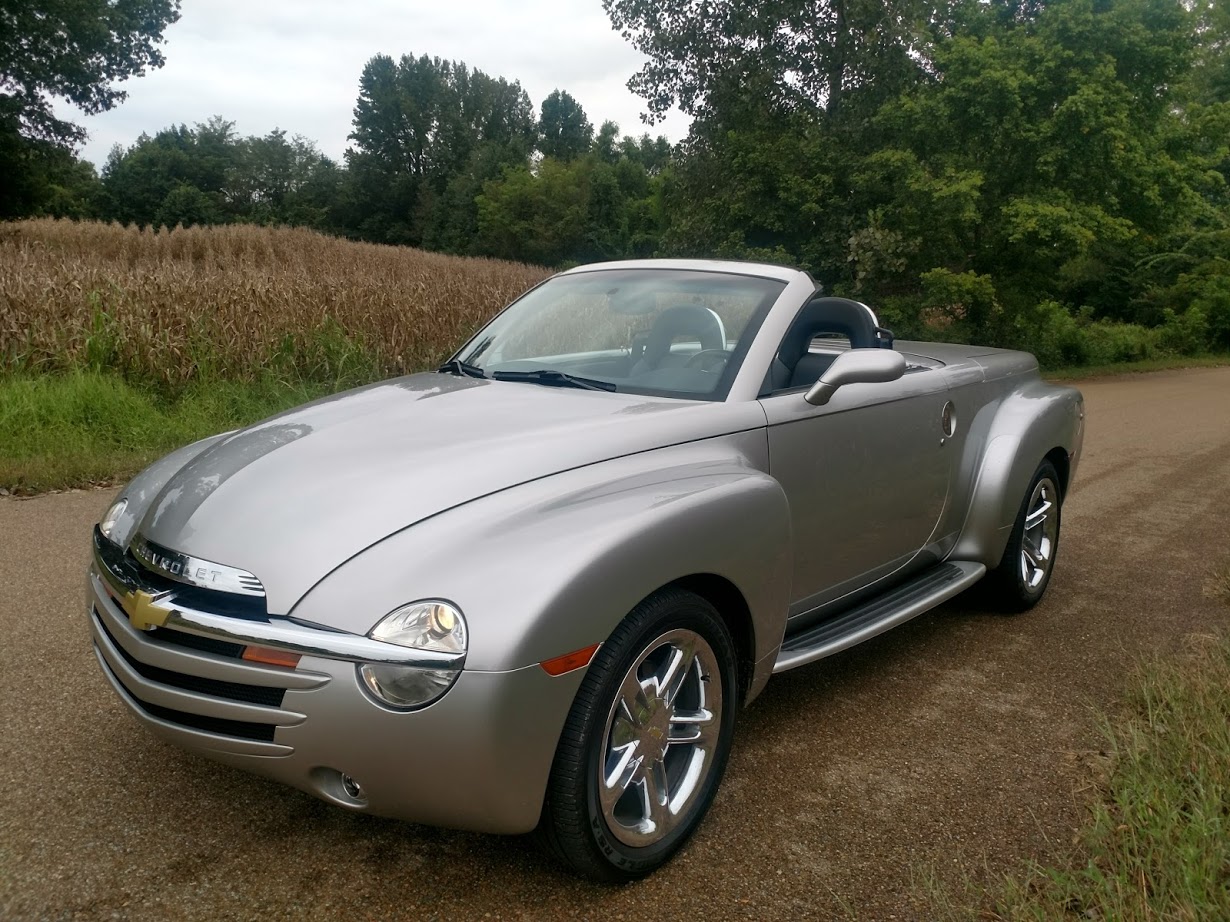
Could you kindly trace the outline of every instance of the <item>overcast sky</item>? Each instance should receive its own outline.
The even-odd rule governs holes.
[[[423,54],[461,61],[494,77],[520,81],[537,110],[545,96],[557,88],[570,92],[582,105],[595,128],[606,118],[618,122],[623,134],[661,133],[678,142],[687,132],[688,119],[677,112],[648,130],[638,117],[646,107],[625,85],[644,60],[612,29],[599,0],[436,0],[183,0],[181,19],[165,31],[165,67],[121,84],[130,97],[111,112],[88,118],[68,105],[57,105],[58,113],[84,126],[91,135],[82,154],[101,167],[113,144],[131,145],[142,131],[150,133],[176,123],[194,125],[218,114],[233,122],[239,135],[264,135],[276,127],[315,140],[324,153],[339,160],[346,149],[362,66],[375,54]]]

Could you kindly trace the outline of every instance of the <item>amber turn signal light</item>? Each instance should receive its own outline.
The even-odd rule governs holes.
[[[552,676],[559,676],[587,665],[592,659],[600,645],[596,643],[587,647],[540,663],[541,668]]]
[[[269,648],[257,646],[247,646],[244,651],[241,658],[245,661],[294,669],[298,664],[301,658],[300,654]]]

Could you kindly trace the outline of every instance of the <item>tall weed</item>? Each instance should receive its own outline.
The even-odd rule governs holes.
[[[195,380],[255,381],[271,373],[280,379],[342,386],[422,369],[439,362],[501,307],[549,274],[542,268],[494,260],[461,258],[402,248],[350,242],[306,230],[238,225],[153,231],[94,222],[42,219],[0,225],[0,373],[87,370],[118,372],[125,380],[176,392]]]

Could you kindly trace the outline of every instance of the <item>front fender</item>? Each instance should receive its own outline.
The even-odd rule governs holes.
[[[339,567],[315,586],[292,610],[291,617],[365,635],[386,613],[409,601],[432,597],[448,599],[465,613],[471,639],[465,669],[505,672],[603,642],[636,604],[662,586],[688,576],[713,573],[735,585],[752,615],[754,661],[768,666],[752,682],[754,694],[767,678],[785,626],[790,582],[791,538],[789,508],[779,484],[765,473],[768,449],[761,429],[638,454],[558,474],[470,502],[390,536]]]
[[[1013,390],[997,403],[988,404],[975,421],[962,467],[974,472],[966,481],[972,485],[965,500],[966,515],[952,558],[984,563],[990,570],[999,564],[1030,480],[1043,460],[1057,448],[1066,455],[1068,483],[1074,475],[1083,438],[1083,398],[1076,388],[1055,386],[1036,379]]]

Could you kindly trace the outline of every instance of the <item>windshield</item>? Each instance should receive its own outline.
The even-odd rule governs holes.
[[[490,377],[554,386],[606,385],[601,389],[711,400],[724,398],[763,318],[786,284],[782,281],[728,273],[669,269],[610,269],[554,277],[516,301],[478,333],[455,357],[463,364]]]

